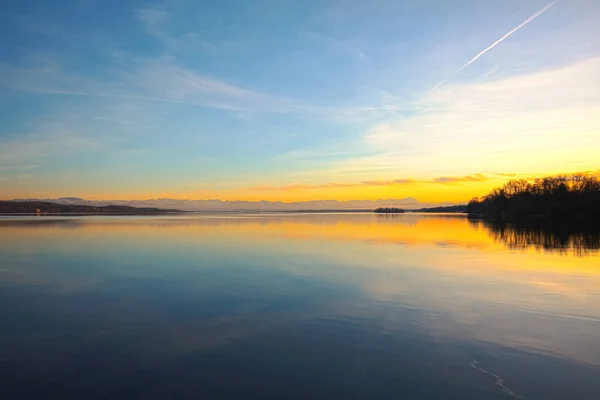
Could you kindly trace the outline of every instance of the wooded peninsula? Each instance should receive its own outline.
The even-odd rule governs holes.
[[[471,215],[479,215],[498,220],[508,220],[526,217],[540,217],[583,221],[600,220],[600,179],[596,176],[585,174],[573,174],[575,175],[538,178],[531,182],[523,179],[519,180],[511,180],[501,187],[493,190],[487,195],[481,198],[474,198],[468,203],[467,212]]]

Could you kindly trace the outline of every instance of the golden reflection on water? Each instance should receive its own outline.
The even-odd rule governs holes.
[[[600,247],[600,234],[596,232],[565,231],[557,233],[543,229],[519,228],[512,225],[497,225],[484,221],[471,221],[461,215],[434,215],[412,214],[396,215],[352,214],[280,214],[232,215],[210,215],[177,217],[133,218],[104,217],[94,218],[41,218],[24,220],[10,219],[0,220],[0,236],[7,240],[26,236],[34,240],[55,236],[59,231],[62,238],[76,238],[82,233],[98,237],[121,236],[151,239],[168,233],[169,237],[190,238],[215,237],[220,235],[243,236],[245,241],[258,242],[275,238],[285,238],[299,240],[356,241],[386,244],[398,244],[416,246],[458,247],[492,251],[504,251],[508,249],[526,251],[554,251],[578,256],[597,255]]]
[[[144,237],[151,237],[166,231],[178,236],[191,236],[218,235],[224,232],[235,235],[247,235],[247,240],[258,240],[262,237],[284,237],[296,239],[354,240],[418,245],[441,244],[453,244],[458,246],[479,248],[496,247],[494,240],[482,230],[468,224],[465,218],[448,217],[444,218],[412,215],[393,218],[368,214],[325,214],[321,215],[278,215],[237,217],[227,215],[192,218],[141,218],[113,219],[109,218],[47,219],[42,218],[26,222],[9,220],[0,220],[1,234],[6,237],[15,237],[23,235],[40,237],[56,234],[59,230],[61,235],[76,237],[82,229],[87,234],[103,236],[108,233],[127,236],[132,235]]]
[[[150,217],[36,218],[25,220],[0,220],[0,237],[5,248],[29,243],[33,247],[47,246],[76,248],[80,246],[120,246],[124,243],[133,243],[141,247],[167,247],[189,249],[194,246],[230,247],[232,251],[270,252],[287,250],[296,256],[319,253],[343,259],[350,253],[366,261],[361,267],[380,269],[398,268],[398,258],[421,259],[420,266],[469,274],[490,274],[497,270],[526,271],[553,271],[565,274],[582,273],[595,275],[600,273],[599,251],[600,241],[598,233],[588,232],[569,232],[558,235],[550,231],[518,228],[510,225],[497,226],[483,221],[471,221],[462,215],[432,215],[424,214],[380,215],[366,214],[312,214],[188,215],[181,217]],[[369,263],[367,258],[376,255],[380,260],[376,263]],[[447,263],[444,258],[453,248],[455,252]],[[427,249],[441,249],[441,252]]]
[[[600,323],[600,263],[597,234],[570,230],[555,232],[541,229],[498,226],[457,215],[424,215],[408,214],[393,216],[366,214],[272,214],[268,215],[197,215],[158,217],[115,217],[0,219],[0,253],[14,253],[19,266],[43,260],[46,256],[56,254],[67,260],[72,256],[101,260],[117,274],[146,275],[154,272],[145,269],[146,265],[164,264],[166,268],[179,268],[180,264],[197,262],[199,267],[224,260],[243,265],[257,265],[330,283],[358,287],[366,295],[383,304],[435,311],[445,317],[423,321],[433,333],[541,349],[600,364],[600,350],[594,350],[597,340],[594,333]],[[32,273],[23,268],[8,268],[0,277],[25,284],[35,278],[35,284],[66,285],[64,277],[45,271]],[[69,281],[70,289],[78,289],[98,283],[82,272]],[[571,325],[570,321],[578,321],[581,330],[578,341],[564,340]],[[394,319],[391,312],[388,327],[401,326],[403,321]],[[540,337],[539,326],[550,326],[545,334]],[[501,320],[518,311],[519,319]],[[554,324],[554,320],[565,320],[560,325]],[[536,323],[523,323],[534,318]]]

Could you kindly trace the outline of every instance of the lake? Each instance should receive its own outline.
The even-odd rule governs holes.
[[[61,399],[520,399],[600,399],[600,270],[599,235],[592,231],[534,229],[470,220],[461,215],[331,213],[327,214],[229,214],[146,217],[0,217],[0,366],[2,399],[56,398]]]

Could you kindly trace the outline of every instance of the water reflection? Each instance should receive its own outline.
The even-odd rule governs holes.
[[[336,214],[286,214],[212,215],[173,217],[90,217],[0,218],[0,226],[17,238],[24,231],[28,236],[35,232],[41,236],[54,230],[84,230],[90,233],[100,233],[118,228],[118,234],[140,235],[146,237],[154,236],[158,229],[173,229],[180,233],[186,232],[192,235],[211,235],[223,232],[239,234],[260,233],[249,236],[254,240],[264,236],[272,236],[302,239],[354,240],[412,245],[458,246],[468,248],[494,248],[496,244],[503,244],[513,250],[526,250],[530,248],[537,250],[567,252],[579,256],[590,255],[600,250],[600,227],[592,224],[559,224],[548,221],[523,221],[511,223],[466,218],[465,214],[372,214],[368,213]]]
[[[5,378],[5,398],[38,397],[50,391],[61,398],[88,398],[92,386],[98,398],[289,398],[291,392],[298,398],[398,398],[399,393],[418,399],[600,398],[600,302],[600,263],[594,240],[573,241],[580,233],[570,232],[567,241],[549,242],[548,246],[576,243],[587,251],[585,257],[574,257],[572,252],[538,252],[532,244],[507,252],[513,234],[526,243],[538,243],[541,238],[523,229],[503,227],[505,233],[496,238],[495,228],[484,222],[471,222],[459,215],[444,216],[407,214],[390,217],[370,214],[201,215],[154,217],[0,218],[0,310],[4,323],[0,336],[0,372]],[[521,239],[523,232],[535,239]]]
[[[554,251],[581,256],[589,255],[600,249],[600,226],[593,224],[569,223],[562,223],[544,220],[537,220],[521,221],[510,223],[497,221],[479,220],[470,220],[471,224],[477,228],[481,226],[488,230],[495,241],[503,243],[511,249],[524,250],[531,247],[537,250]]]

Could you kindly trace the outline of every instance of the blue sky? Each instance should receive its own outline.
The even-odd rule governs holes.
[[[0,179],[3,198],[73,196],[96,198],[184,197],[189,198],[291,199],[404,197],[415,194],[433,199],[468,197],[508,176],[598,170],[600,166],[600,26],[600,2],[592,0],[548,1],[527,0],[385,1],[60,1],[26,1],[7,3],[0,19],[0,114]]]

